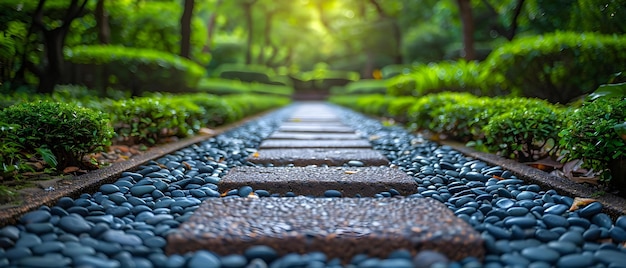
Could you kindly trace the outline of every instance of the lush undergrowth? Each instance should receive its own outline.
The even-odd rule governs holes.
[[[556,159],[580,159],[584,161],[584,167],[595,171],[606,183],[612,179],[613,163],[623,161],[626,155],[626,133],[624,125],[626,121],[626,98],[622,96],[606,96],[593,101],[589,100],[578,106],[565,106],[552,104],[544,100],[525,98],[480,97],[466,93],[444,92],[415,97],[409,96],[394,97],[386,95],[374,94],[354,96],[338,95],[331,97],[330,101],[370,115],[390,118],[414,130],[432,133],[434,138],[445,138],[464,142],[481,150],[494,153],[523,162],[531,162],[547,158]]]
[[[48,96],[25,94],[4,95],[0,97],[3,108],[0,112],[0,180],[20,178],[25,172],[32,172],[35,168],[32,164],[32,159],[43,159],[46,166],[43,173],[53,174],[69,166],[92,167],[85,162],[84,156],[101,151],[108,146],[114,144],[140,144],[151,146],[172,138],[181,138],[197,134],[206,129],[237,121],[247,116],[288,104],[291,98],[285,96],[267,95],[250,93],[219,96],[203,93],[192,93],[175,95],[159,93],[133,98],[123,97],[119,99],[90,97],[86,93],[84,98],[73,94],[58,93]]]

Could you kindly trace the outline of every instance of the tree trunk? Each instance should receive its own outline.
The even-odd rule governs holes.
[[[194,0],[184,0],[184,7],[183,14],[181,18],[181,33],[180,52],[180,56],[190,59],[191,41],[191,24],[193,12],[194,4]]]
[[[244,3],[244,8],[247,30],[248,28],[247,43],[247,48],[246,53],[245,64],[248,65],[252,63],[252,53],[253,33],[254,29],[253,28],[252,6],[254,4],[248,3]]]
[[[463,39],[463,50],[461,56],[467,60],[475,60],[476,56],[474,45],[474,25],[471,6],[470,0],[457,0],[458,5],[462,23]]]
[[[216,20],[218,12],[214,11],[211,15],[208,21],[207,30],[207,41],[203,48],[203,52],[208,53],[212,52],[211,51],[211,45],[213,38],[213,37],[215,30]],[[221,5],[222,1],[223,0],[218,0],[215,6],[215,10],[216,9]]]
[[[81,15],[88,0],[84,0],[79,6],[79,0],[72,0],[62,21],[59,27],[48,30],[43,21],[43,6],[47,0],[39,0],[38,6],[33,14],[33,25],[39,29],[43,33],[44,43],[44,51],[45,57],[43,61],[43,65],[41,74],[39,78],[38,92],[48,94],[53,92],[54,88],[59,81],[64,72],[64,56],[63,52],[64,42],[72,21]]]
[[[96,5],[95,14],[98,31],[98,36],[100,44],[110,44],[110,29],[108,17],[108,14],[105,9],[105,0],[98,0]]]

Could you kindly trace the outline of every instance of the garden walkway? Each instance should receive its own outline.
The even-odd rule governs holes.
[[[168,236],[167,254],[191,252],[204,249],[221,254],[242,254],[245,249],[255,245],[270,245],[280,254],[321,251],[331,258],[337,257],[348,263],[357,254],[365,253],[369,255],[384,258],[395,250],[404,249],[414,254],[422,250],[435,250],[444,254],[451,260],[461,260],[471,255],[481,260],[485,253],[480,234],[464,221],[457,217],[443,204],[433,199],[393,198],[372,198],[375,194],[384,192],[403,197],[417,191],[417,185],[413,178],[403,172],[389,166],[389,162],[382,154],[372,149],[369,141],[362,138],[351,127],[345,126],[326,103],[302,103],[289,118],[267,139],[262,142],[259,151],[249,156],[247,160],[258,165],[233,168],[222,179],[219,184],[220,189],[237,189],[240,196],[249,198],[222,198],[205,200],[191,218]],[[251,189],[263,189],[282,196],[299,195],[299,197],[275,197],[259,198]]]

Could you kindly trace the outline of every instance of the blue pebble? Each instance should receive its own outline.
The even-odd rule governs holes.
[[[625,242],[626,240],[626,230],[618,226],[614,226],[609,230],[610,236],[615,242],[620,243]]]
[[[253,188],[249,186],[243,186],[238,189],[238,195],[241,197],[246,197],[252,193],[253,192]]]
[[[549,214],[545,214],[542,218],[542,220],[546,225],[549,229],[557,227],[562,227],[567,228],[569,227],[569,223],[566,218],[559,215]]]
[[[342,193],[341,192],[337,190],[332,190],[332,189],[330,190],[326,190],[324,193],[324,197],[332,197],[330,198],[342,197]]]
[[[607,214],[603,213],[598,213],[591,218],[591,222],[601,227],[605,227],[605,228],[609,229],[612,227],[613,223],[611,219]]]
[[[569,209],[569,206],[561,204],[557,204],[547,208],[544,212],[544,213],[549,214],[561,215]]]
[[[515,225],[520,227],[524,229],[529,228],[534,226],[538,223],[535,219],[524,217],[513,217],[504,221],[504,225],[508,227],[510,227]]]
[[[593,202],[580,209],[577,211],[579,216],[582,217],[586,218],[590,218],[595,215],[601,212],[603,205],[599,202]]]
[[[556,267],[563,268],[583,268],[592,267],[595,262],[594,259],[589,256],[584,255],[580,254],[572,254],[561,257],[556,264]]]

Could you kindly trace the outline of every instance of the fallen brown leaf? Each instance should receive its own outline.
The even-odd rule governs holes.
[[[569,211],[574,211],[589,204],[597,201],[596,199],[590,198],[575,197],[572,205],[569,209]]]

